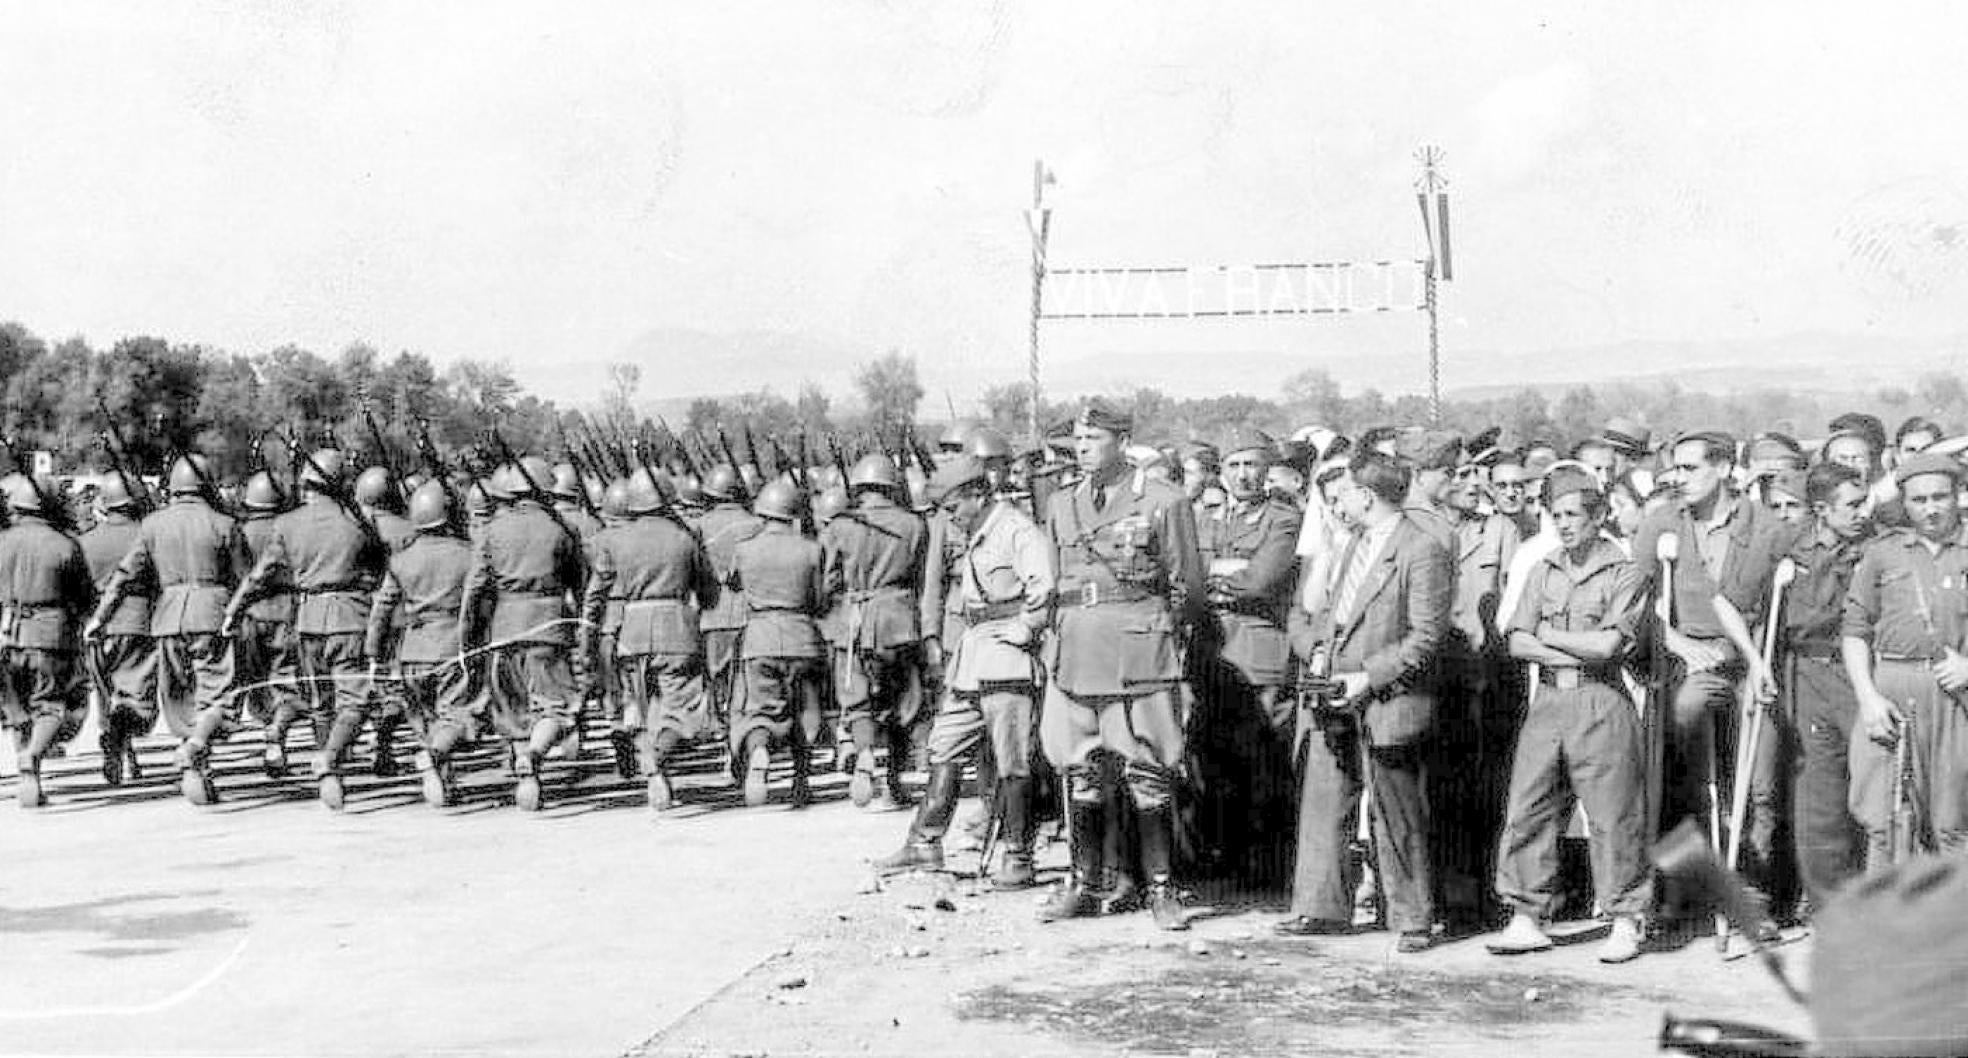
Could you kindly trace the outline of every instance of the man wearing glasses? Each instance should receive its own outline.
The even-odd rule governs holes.
[[[1489,490],[1494,509],[1516,528],[1520,542],[1536,535],[1540,527],[1536,509],[1529,501],[1528,478],[1521,456],[1506,452],[1491,469]]]

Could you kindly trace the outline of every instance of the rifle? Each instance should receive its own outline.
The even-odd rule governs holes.
[[[831,435],[827,438],[827,445],[831,459],[840,479],[840,487],[846,490],[848,482],[848,469],[846,460],[842,450],[836,442],[836,438]]]
[[[290,431],[287,435],[286,440],[290,448],[318,477],[317,489],[330,497],[357,526],[372,543],[379,543],[381,539],[380,533],[351,495],[322,467],[311,452],[302,446],[302,441]],[[204,472],[200,470],[200,477],[204,478]]]
[[[810,469],[812,465],[806,432],[803,427],[796,433],[797,481],[803,491],[811,492]]]
[[[1890,804],[1888,834],[1888,863],[1896,865],[1904,863],[1917,853],[1919,822],[1916,815],[1917,807],[1911,795],[1913,776],[1911,749],[1911,714],[1902,721],[1893,752],[1893,771],[1890,786]]]
[[[926,475],[934,474],[936,467],[935,460],[922,443],[912,424],[905,428],[904,439],[909,452],[918,468]]]
[[[372,414],[369,397],[365,386],[358,386],[357,391],[358,408],[376,451],[377,462],[386,469],[393,480],[401,480],[402,476],[379,426]]]
[[[717,430],[717,439],[723,456],[727,464],[732,468],[733,472],[739,471],[741,465],[733,453],[729,440],[724,429],[720,426]]]
[[[456,493],[446,465],[437,451],[430,435],[428,417],[418,416],[415,420],[417,424],[416,447],[428,474],[444,490],[450,514],[449,519],[451,526],[455,529],[461,525],[465,516],[463,505]],[[473,483],[476,484],[476,476],[472,475]]]
[[[551,494],[534,477],[532,473],[510,447],[496,427],[490,428],[489,435],[503,462],[511,465],[520,476],[539,504],[561,530],[578,542],[581,538],[566,522],[551,501]]]
[[[110,412],[103,398],[98,394],[96,398],[96,406],[104,427],[100,433],[114,471],[122,480],[127,491],[135,498],[139,498],[141,482],[140,477],[134,486],[127,465],[129,448],[121,433],[115,418]]]

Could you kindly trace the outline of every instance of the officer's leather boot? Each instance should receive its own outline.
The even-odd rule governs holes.
[[[1157,927],[1164,930],[1185,930],[1189,928],[1186,914],[1177,896],[1172,879],[1172,858],[1173,828],[1172,815],[1167,805],[1153,809],[1139,809],[1139,837],[1143,867],[1149,878],[1147,904]]]
[[[997,871],[992,875],[992,887],[1001,890],[1027,889],[1036,883],[1032,850],[1033,835],[1030,819],[1031,781],[1028,777],[998,779],[998,796],[1002,802],[1001,839],[1003,851]]]
[[[1101,835],[1102,817],[1106,814],[1098,803],[1087,804],[1071,803],[1068,809],[1071,813],[1072,855],[1072,870],[1066,881],[1050,895],[1040,909],[1039,918],[1044,923],[1072,918],[1092,916],[1100,911],[1100,903],[1089,887],[1101,872]]]
[[[890,729],[887,739],[888,749],[883,796],[876,807],[885,810],[899,810],[910,806],[913,800],[904,783],[904,776],[910,765],[911,742],[906,731],[899,728]]]
[[[317,764],[317,775],[321,801],[330,811],[341,811],[345,803],[345,791],[341,772],[342,764],[350,746],[360,734],[362,719],[360,712],[348,711],[338,713],[330,726],[327,742],[322,746]]]
[[[948,829],[958,791],[959,777],[957,766],[952,763],[934,765],[930,772],[924,798],[903,846],[895,852],[874,862],[876,869],[883,873],[897,873],[910,870],[941,870],[943,866],[942,838]]]

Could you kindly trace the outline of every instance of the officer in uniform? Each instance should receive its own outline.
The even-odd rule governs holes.
[[[721,584],[716,603],[702,614],[701,621],[706,662],[706,688],[712,714],[713,733],[727,726],[745,689],[741,679],[741,637],[748,618],[743,592],[734,583],[734,554],[738,545],[761,532],[764,522],[747,508],[747,492],[737,469],[725,463],[708,469],[701,490],[710,505],[697,524],[713,573]]]
[[[463,607],[466,645],[488,647],[491,657],[491,724],[514,749],[515,799],[521,810],[538,811],[544,802],[538,770],[542,758],[572,730],[579,701],[577,677],[569,661],[575,605],[587,571],[577,536],[555,517],[547,490],[552,468],[536,456],[503,466],[487,484],[492,495],[510,498],[488,523],[476,544]],[[478,618],[487,604],[491,612],[481,631]]]
[[[1868,544],[1853,573],[1842,622],[1842,657],[1858,702],[1859,723],[1851,741],[1852,808],[1868,832],[1867,870],[1875,872],[1889,866],[1893,816],[1912,812],[1916,850],[1955,855],[1968,851],[1968,710],[1962,707],[1968,692],[1968,542],[1957,495],[1967,472],[1953,458],[1920,452],[1903,461],[1894,471],[1910,526],[1889,531]],[[1908,774],[1895,783],[1896,751],[1905,739]],[[1890,791],[1903,784],[1907,805],[1894,806]]]
[[[357,475],[353,489],[356,502],[370,525],[374,527],[389,555],[393,555],[409,545],[417,537],[417,528],[403,513],[404,497],[393,474],[386,466],[370,466]],[[374,735],[374,775],[386,778],[395,776],[399,771],[393,750],[394,734],[404,721],[407,705],[399,684],[394,679],[375,683],[372,716]]]
[[[746,804],[756,807],[765,803],[770,753],[775,746],[787,746],[793,759],[793,804],[800,807],[808,801],[809,745],[819,726],[820,682],[825,679],[824,648],[817,621],[827,605],[825,558],[820,544],[801,535],[797,527],[805,504],[799,488],[782,478],[766,484],[754,505],[762,527],[733,549],[730,582],[743,591],[748,617],[741,634],[746,689],[730,727],[734,769],[741,780]]]
[[[855,804],[866,807],[875,796],[875,742],[880,735],[889,748],[885,792],[894,804],[907,800],[901,781],[922,696],[920,662],[920,595],[929,535],[920,517],[895,502],[900,484],[894,463],[882,454],[871,454],[860,459],[849,472],[849,488],[855,499],[854,509],[831,522],[820,540],[825,556],[828,599],[842,605],[843,639],[849,651],[845,666],[834,674],[836,694],[857,753],[849,790]]]
[[[0,481],[0,486],[15,521],[0,534],[0,641],[7,649],[3,670],[7,691],[0,699],[0,715],[13,733],[19,769],[18,805],[36,809],[46,804],[40,771],[44,755],[76,735],[87,716],[87,689],[77,662],[80,624],[95,600],[96,589],[78,540],[61,526],[66,520],[57,502],[58,491],[51,481],[37,481],[17,472]]]
[[[1487,943],[1492,953],[1514,954],[1551,949],[1553,942],[1541,929],[1557,887],[1558,841],[1577,801],[1584,803],[1591,828],[1592,873],[1600,907],[1613,917],[1612,930],[1598,956],[1605,963],[1624,963],[1639,955],[1641,919],[1651,900],[1642,744],[1637,713],[1623,686],[1622,662],[1636,641],[1644,606],[1639,574],[1617,544],[1601,535],[1608,508],[1603,486],[1588,468],[1563,468],[1544,479],[1543,502],[1555,522],[1562,546],[1534,566],[1506,628],[1511,655],[1539,666],[1539,682],[1517,740],[1494,885],[1514,914],[1507,928]]]
[[[1073,873],[1040,911],[1046,921],[1092,914],[1099,907],[1091,886],[1102,870],[1103,801],[1101,755],[1119,759],[1139,818],[1141,863],[1149,879],[1149,905],[1159,928],[1180,930],[1188,925],[1173,888],[1171,790],[1185,752],[1179,709],[1183,671],[1179,636],[1195,624],[1204,601],[1204,581],[1191,505],[1178,489],[1132,472],[1122,457],[1132,420],[1101,401],[1087,403],[1075,422],[1075,455],[1085,477],[1073,488],[1050,496],[1045,527],[1057,557],[1059,602],[1051,643],[1040,735],[1046,756],[1064,775],[1068,790]]]
[[[249,606],[242,617],[234,643],[238,675],[246,710],[265,725],[263,764],[270,778],[281,779],[289,772],[286,745],[288,731],[301,714],[298,650],[294,629],[295,599],[285,583],[268,584],[262,597]],[[285,506],[285,496],[270,472],[262,469],[249,477],[242,494],[240,528],[250,557],[255,564],[271,542],[277,518]]]
[[[1224,441],[1220,476],[1230,502],[1197,522],[1199,551],[1206,570],[1212,649],[1197,651],[1200,714],[1190,721],[1188,736],[1208,812],[1203,821],[1209,847],[1233,858],[1248,852],[1260,877],[1277,878],[1285,870],[1292,825],[1291,739],[1295,709],[1290,693],[1290,652],[1286,626],[1297,570],[1296,544],[1303,518],[1297,505],[1264,487],[1275,449],[1269,436],[1247,429]]]
[[[111,785],[121,785],[126,779],[141,779],[133,739],[150,732],[157,718],[157,655],[149,632],[156,587],[149,583],[133,586],[107,621],[99,641],[85,646],[85,660],[98,694],[98,722],[104,779]],[[102,591],[140,533],[136,498],[119,474],[106,481],[94,500],[99,513],[96,523],[79,540],[96,589]]]
[[[210,746],[237,728],[240,704],[234,693],[236,674],[232,642],[221,633],[226,605],[251,562],[237,521],[214,508],[203,455],[189,454],[174,459],[165,478],[170,504],[144,518],[136,539],[108,582],[84,635],[92,643],[104,633],[126,594],[154,583],[158,593],[149,628],[159,656],[158,693],[168,727],[183,740],[176,753],[182,793],[195,804],[212,804],[217,795],[206,769]]]
[[[704,691],[704,662],[698,616],[716,597],[716,583],[698,537],[670,509],[673,497],[667,477],[643,469],[628,480],[624,507],[628,520],[597,535],[590,551],[591,569],[584,596],[581,653],[594,651],[593,635],[611,602],[621,608],[614,652],[627,709],[624,725],[634,733],[652,809],[663,811],[674,803],[666,762],[677,746],[703,736],[710,724]]]
[[[434,807],[443,807],[455,800],[454,756],[460,744],[474,740],[480,720],[471,687],[472,668],[462,662],[461,614],[465,583],[472,566],[472,550],[452,514],[450,498],[443,482],[426,482],[410,498],[408,520],[417,532],[407,545],[393,552],[369,613],[363,646],[372,684],[394,660],[411,725],[424,746],[417,761],[424,798]]]
[[[928,737],[930,773],[927,791],[902,849],[875,864],[881,870],[941,869],[943,837],[953,819],[963,761],[986,745],[997,766],[996,800],[1006,849],[992,884],[999,889],[1019,889],[1034,885],[1031,749],[1038,684],[1035,652],[1040,633],[1049,624],[1055,585],[1052,549],[1044,533],[1012,498],[994,493],[985,463],[966,454],[945,463],[931,483],[947,526],[964,544],[954,593],[964,630],[954,639],[942,697]]]
[[[338,449],[321,449],[304,459],[299,506],[276,519],[269,543],[226,607],[225,634],[236,634],[240,617],[268,586],[285,585],[297,596],[295,627],[302,686],[308,705],[318,753],[315,771],[323,805],[338,812],[344,805],[343,761],[370,714],[372,685],[364,659],[372,596],[387,564],[388,553],[374,527],[342,505],[344,458]]]

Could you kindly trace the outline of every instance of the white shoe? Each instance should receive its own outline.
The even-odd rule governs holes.
[[[1610,934],[1601,947],[1597,957],[1600,962],[1608,964],[1618,964],[1631,961],[1640,955],[1641,936],[1638,917],[1628,915],[1614,916]]]
[[[1494,955],[1516,955],[1548,950],[1553,947],[1553,942],[1532,917],[1520,912],[1515,914],[1506,928],[1485,942],[1486,949]]]

